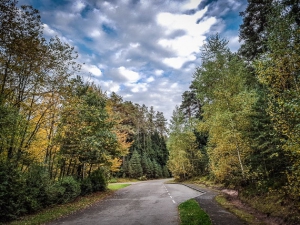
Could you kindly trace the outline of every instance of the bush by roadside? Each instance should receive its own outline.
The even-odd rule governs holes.
[[[79,180],[70,176],[64,177],[59,180],[54,182],[50,180],[48,175],[44,168],[40,166],[32,166],[30,170],[25,173],[20,171],[8,164],[4,163],[0,163],[0,223],[15,220],[27,214],[32,214],[50,206],[52,207],[56,205],[63,204],[74,201],[78,196],[83,195],[91,194],[92,192],[105,191],[107,187],[107,182],[103,171],[100,169],[93,171],[90,176],[85,179]]]

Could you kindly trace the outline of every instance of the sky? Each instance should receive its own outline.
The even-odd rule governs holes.
[[[124,101],[131,101],[140,105],[153,106],[155,111],[163,112],[165,117],[169,120],[176,105],[180,105],[183,92],[189,90],[195,69],[201,65],[201,47],[208,37],[217,33],[229,41],[229,46],[232,51],[236,51],[240,46],[238,34],[239,27],[242,22],[239,12],[244,11],[247,5],[247,0],[106,0],[19,0],[19,4],[31,5],[40,11],[41,18],[44,25],[44,34],[46,38],[57,36],[64,42],[74,46],[79,55],[77,60],[82,66],[81,75],[98,85],[109,95],[114,92],[122,96]]]

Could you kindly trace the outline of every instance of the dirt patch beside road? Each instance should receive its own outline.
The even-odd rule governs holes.
[[[256,210],[239,200],[238,195],[238,191],[229,189],[225,189],[215,190],[208,188],[203,187],[196,184],[183,184],[204,193],[194,199],[199,203],[199,204],[202,209],[210,216],[212,221],[214,225],[234,224],[238,225],[243,224],[249,224],[228,211],[221,206],[215,201],[215,197],[220,194],[221,194],[226,198],[230,205],[236,209],[240,210],[252,215],[256,219],[250,224],[261,225],[283,225],[286,223],[280,218],[276,217],[272,217],[266,214],[260,212]]]

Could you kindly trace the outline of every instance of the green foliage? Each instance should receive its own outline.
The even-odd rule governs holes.
[[[26,202],[25,200],[26,209],[29,213],[37,211],[49,205],[47,193],[47,187],[52,184],[51,183],[49,179],[49,175],[42,166],[36,165],[33,166],[29,168],[31,169],[26,173],[24,177],[26,181]]]
[[[156,178],[161,178],[162,176],[162,169],[160,165],[154,160],[153,161],[153,177]]]
[[[48,200],[48,204],[53,205],[65,203],[72,201],[77,197],[79,196],[81,191],[80,188],[80,183],[77,181],[72,177],[65,177],[61,179],[61,180],[50,185],[48,185],[48,187],[46,191]]]
[[[266,41],[268,37],[265,33],[266,33],[267,22],[267,18],[270,13],[271,8],[273,0],[270,0],[258,2],[253,0],[248,0],[248,4],[246,10],[240,14],[243,18],[243,22],[240,28],[240,37],[244,42],[239,50],[240,55],[244,56],[247,60],[251,61],[259,56],[259,55],[264,53],[268,48]]]
[[[167,166],[163,166],[162,171],[162,176],[166,178],[169,178],[170,176],[169,170],[168,170]]]
[[[130,177],[134,178],[138,178],[142,176],[143,172],[143,170],[141,164],[141,159],[139,153],[136,151],[134,151],[131,158],[129,162],[130,168],[131,166]]]
[[[1,210],[0,211],[0,222],[10,221],[26,213],[26,209],[24,205],[24,201],[26,198],[26,194],[24,189],[26,183],[20,172],[15,168],[13,166],[1,161],[0,166],[0,206]]]
[[[249,117],[253,112],[253,105],[256,101],[256,94],[254,90],[249,90],[246,84],[247,71],[244,63],[235,55],[230,52],[227,46],[227,41],[222,39],[217,35],[208,39],[208,43],[204,45],[203,56],[203,62],[194,75],[193,85],[198,97],[203,104],[203,121],[200,122],[197,129],[201,132],[208,133],[209,137],[207,145],[208,145],[207,151],[210,163],[210,171],[214,178],[219,182],[230,181],[235,185],[239,185],[245,178],[248,169],[245,164],[245,158],[249,155],[251,150],[246,143],[248,142],[243,135],[244,131],[249,130]]]
[[[148,175],[151,173],[151,170],[148,159],[149,159],[146,154],[143,154],[141,158],[141,165],[143,170],[143,174]]]
[[[0,219],[4,221],[14,219],[26,213],[32,213],[48,206],[73,201],[79,194],[85,195],[95,191],[104,191],[107,187],[107,178],[109,171],[120,175],[136,177],[162,177],[161,167],[165,165],[168,158],[168,153],[165,142],[166,128],[166,120],[161,112],[155,112],[153,107],[140,106],[131,102],[123,102],[122,97],[112,94],[111,99],[95,84],[88,82],[84,82],[82,78],[75,75],[81,68],[76,62],[77,55],[73,48],[56,37],[50,38],[48,42],[43,36],[43,25],[38,11],[31,6],[18,6],[17,1],[11,0],[2,0],[0,4],[0,155],[1,166],[0,177],[1,181],[0,188]],[[130,150],[130,155],[126,157],[130,146],[135,139],[137,144]],[[152,159],[159,164],[154,174]],[[148,156],[143,159],[142,165],[138,158],[143,155]],[[123,161],[123,166],[120,172],[118,168]],[[132,154],[135,149],[139,157]]]
[[[175,179],[182,180],[188,179],[188,178],[199,174],[202,171],[199,171],[199,166],[201,163],[203,155],[202,155],[201,151],[197,148],[198,146],[196,139],[195,133],[193,132],[194,128],[194,122],[191,117],[189,120],[185,120],[182,112],[179,107],[177,107],[173,112],[170,128],[170,136],[167,144],[170,154],[168,162],[168,167]]]
[[[58,181],[47,186],[46,195],[47,193],[47,203],[50,205],[54,205],[62,203],[61,200],[62,196],[63,197],[65,190],[60,184]]]
[[[286,175],[288,181],[285,188],[290,197],[296,200],[299,200],[300,181],[299,177],[300,143],[300,121],[299,92],[300,88],[299,84],[300,58],[300,52],[299,23],[295,23],[295,16],[288,6],[287,9],[284,4],[276,3],[273,8],[272,15],[268,18],[270,26],[268,28],[269,36],[267,44],[270,50],[265,56],[256,62],[256,69],[259,81],[267,88],[268,94],[268,107],[266,110],[270,117],[277,138],[280,138],[280,148],[284,150],[285,160],[290,161],[281,169],[281,173]]]
[[[86,177],[88,178],[84,178],[82,181],[81,179],[80,189],[81,187],[81,195],[84,196],[92,193],[93,191],[93,187],[90,177]]]
[[[181,223],[179,224],[184,225],[210,225],[212,224],[210,219],[208,215],[202,210],[196,200],[192,199],[182,203],[178,206],[180,217]]]
[[[60,186],[64,189],[64,191],[63,195],[60,200],[62,204],[63,203],[66,203],[72,201],[77,197],[80,195],[80,186],[79,182],[74,179],[73,177],[69,176],[70,177],[65,177],[60,180],[59,182]]]
[[[90,180],[92,184],[93,192],[101,191],[105,191],[107,188],[107,178],[105,174],[105,172],[102,168],[96,169],[98,170],[93,171],[89,177]]]

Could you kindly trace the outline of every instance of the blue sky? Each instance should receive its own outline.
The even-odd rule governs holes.
[[[44,36],[49,37],[58,36],[61,40],[75,47],[79,54],[78,62],[82,64],[82,75],[88,80],[92,80],[109,94],[114,91],[125,99],[141,105],[154,106],[154,110],[163,112],[166,118],[170,119],[175,106],[181,104],[181,96],[184,91],[188,90],[195,68],[200,65],[200,49],[208,36],[218,33],[229,41],[229,46],[233,52],[239,48],[238,30],[242,20],[239,16],[239,12],[243,11],[247,4],[247,0],[106,0],[19,0],[19,4],[28,4],[39,10],[44,24]]]

